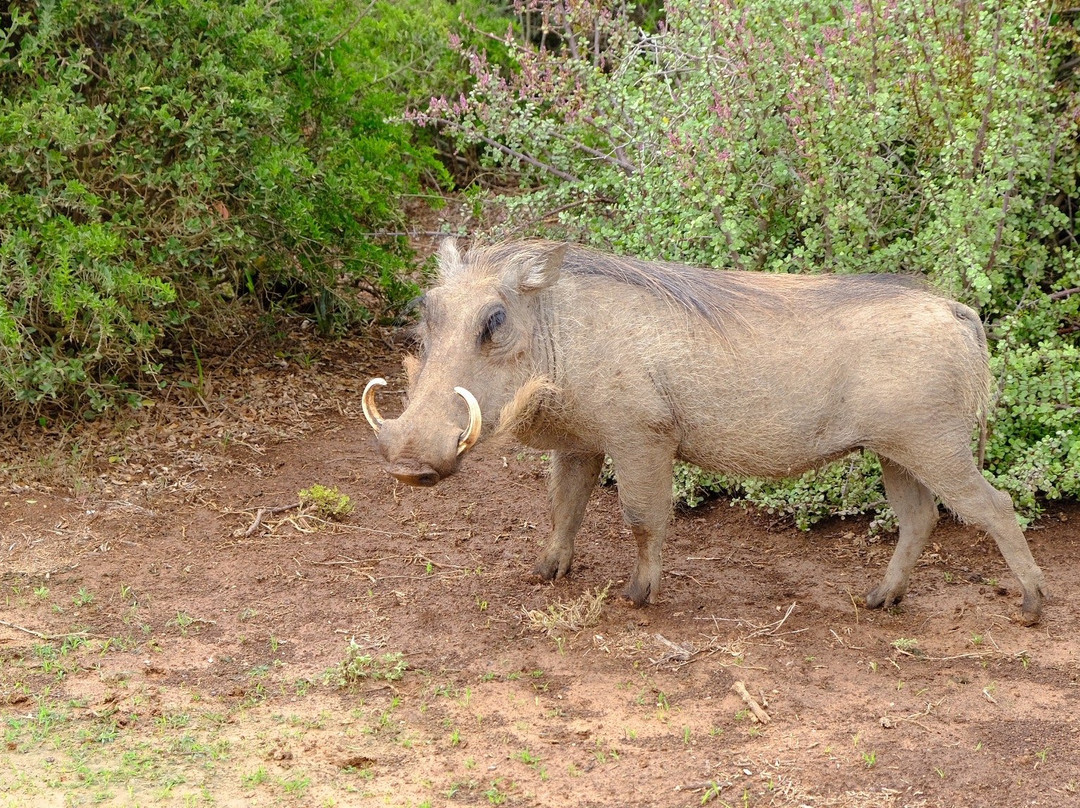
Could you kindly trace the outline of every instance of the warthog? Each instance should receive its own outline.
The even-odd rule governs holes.
[[[899,541],[882,581],[865,596],[868,607],[889,606],[903,599],[914,566],[938,518],[935,494],[957,515],[991,534],[1023,589],[1022,622],[1038,622],[1046,592],[1043,576],[1031,554],[1008,495],[990,486],[978,469],[971,451],[973,429],[987,405],[990,382],[985,335],[975,311],[898,276],[801,276],[710,270],[617,257],[583,248],[538,241],[479,247],[462,256],[451,239],[439,251],[439,283],[421,299],[420,357],[407,357],[408,405],[399,418],[382,420],[373,399],[382,379],[372,379],[364,393],[364,407],[390,474],[407,484],[429,486],[456,472],[461,455],[477,440],[494,432],[509,432],[526,445],[551,451],[550,490],[552,533],[533,573],[546,581],[570,572],[576,534],[606,453],[613,461],[620,503],[637,545],[637,563],[623,594],[637,605],[656,601],[661,577],[661,544],[670,519],[673,463],[677,458],[725,474],[776,478],[794,475],[862,447],[880,457],[886,494],[899,522]]]

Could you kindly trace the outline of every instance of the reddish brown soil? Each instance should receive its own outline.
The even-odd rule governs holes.
[[[597,490],[579,540],[573,576],[552,585],[526,582],[548,526],[543,457],[511,445],[482,445],[465,460],[460,474],[432,489],[405,489],[381,471],[357,393],[373,372],[395,374],[397,348],[356,339],[323,356],[259,357],[213,369],[199,396],[173,397],[131,420],[9,448],[1,501],[0,706],[8,736],[0,754],[0,801],[5,805],[75,804],[692,806],[702,804],[800,806],[1075,806],[1080,794],[1080,508],[1056,503],[1027,535],[1053,593],[1043,625],[1026,629],[1010,621],[1020,594],[991,540],[945,517],[919,566],[902,609],[867,612],[858,599],[884,572],[893,540],[868,541],[862,520],[836,521],[804,534],[720,501],[675,516],[666,549],[661,602],[638,610],[614,598],[633,560],[613,489]],[[596,624],[548,635],[527,616],[595,592],[612,583]],[[344,687],[333,681],[351,640],[375,657],[400,653],[408,668],[399,679],[360,678]],[[253,530],[258,509],[292,505],[314,483],[340,487],[356,508],[340,522],[323,522],[305,508],[266,513]],[[772,722],[754,724],[732,685],[738,679],[765,708]]]

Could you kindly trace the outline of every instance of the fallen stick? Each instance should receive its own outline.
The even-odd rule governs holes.
[[[272,515],[296,508],[300,506],[299,502],[288,505],[266,508],[259,508],[252,524],[243,535],[249,538],[261,525],[264,518],[268,515]]]
[[[0,620],[1,625],[23,632],[47,641],[63,640],[72,637],[81,637],[102,638],[102,635],[92,635],[85,631],[74,632],[54,635],[48,635],[5,620]]]
[[[752,719],[764,725],[770,723],[771,719],[765,711],[751,695],[746,688],[743,682],[736,680],[731,687],[742,699],[750,710]]]

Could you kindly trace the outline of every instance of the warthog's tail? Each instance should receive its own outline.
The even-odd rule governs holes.
[[[988,430],[987,423],[989,410],[995,405],[999,392],[992,395],[993,381],[989,366],[989,355],[986,334],[981,320],[976,312],[968,306],[954,302],[952,305],[954,314],[958,320],[967,324],[977,341],[979,352],[978,360],[979,368],[973,368],[980,378],[977,392],[977,412],[979,431],[977,454],[977,466],[981,471],[984,465]]]

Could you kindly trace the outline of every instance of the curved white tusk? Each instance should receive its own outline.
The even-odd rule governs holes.
[[[362,406],[363,412],[368,422],[377,434],[384,420],[379,413],[375,403],[375,388],[384,386],[387,384],[386,380],[380,377],[376,377],[371,379],[367,384],[362,395]]]
[[[454,387],[455,392],[463,398],[469,407],[469,425],[459,439],[457,454],[462,454],[473,446],[479,438],[482,427],[482,417],[479,405],[473,394],[463,387]]]

